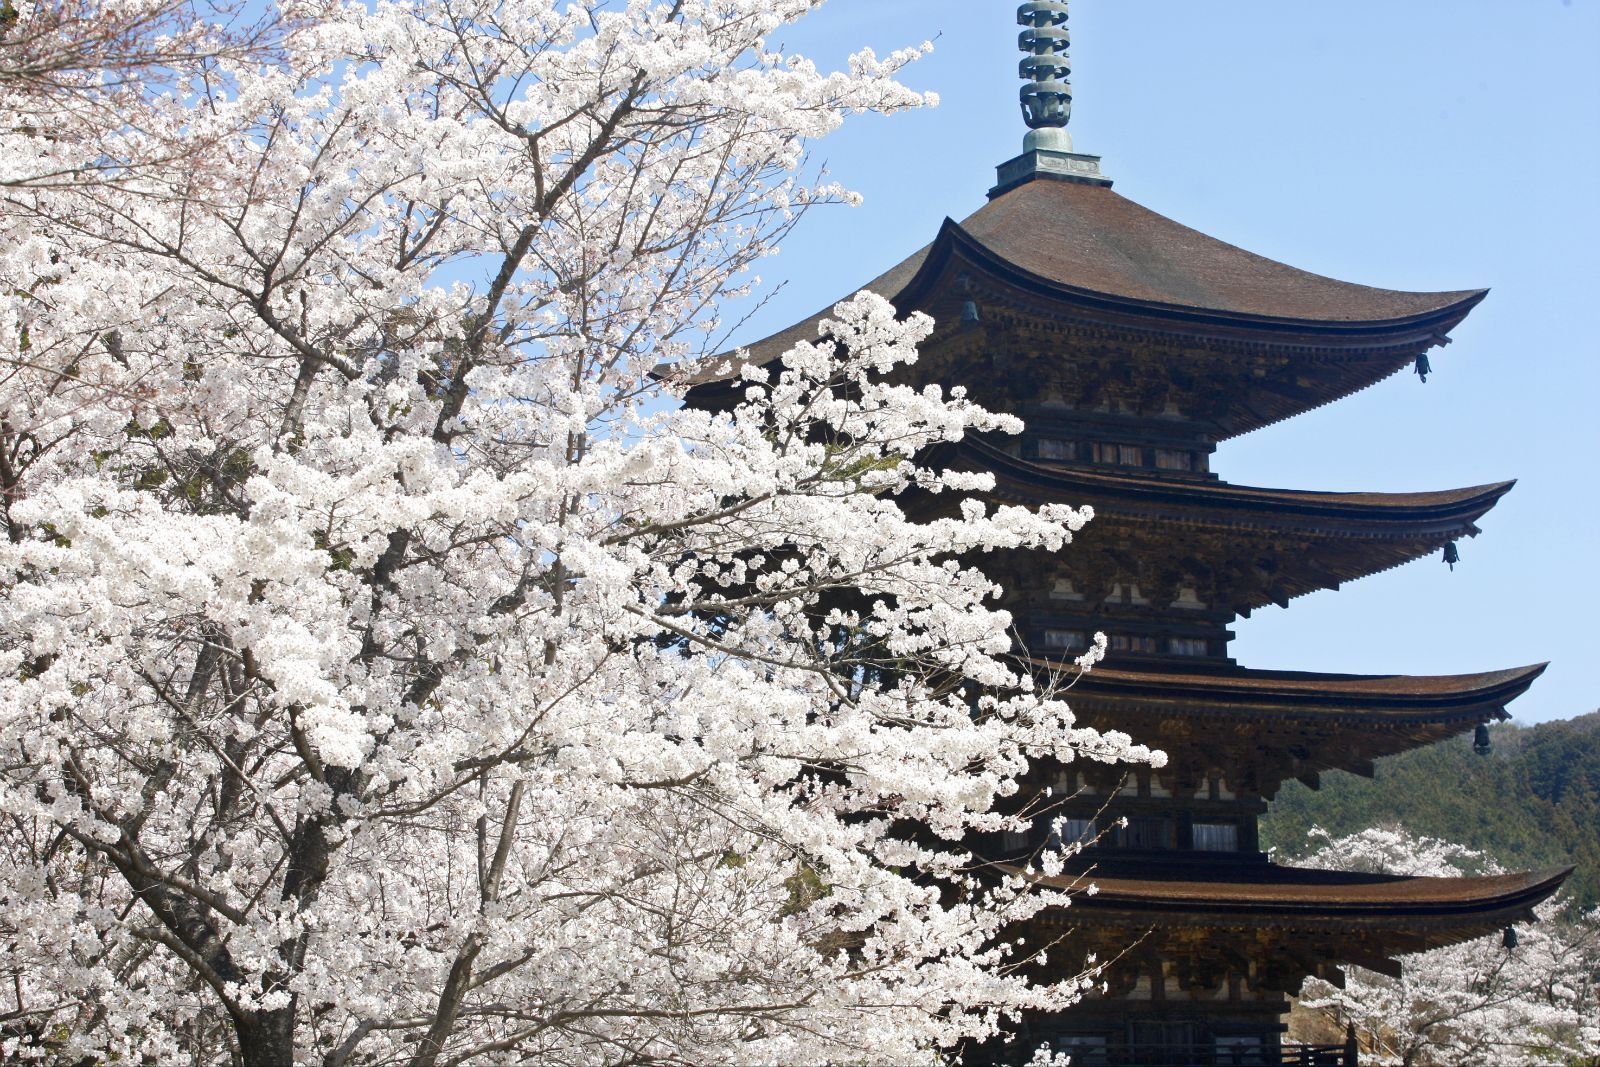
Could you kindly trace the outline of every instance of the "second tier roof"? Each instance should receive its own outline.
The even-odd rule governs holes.
[[[1049,503],[1093,506],[1096,516],[1059,560],[1070,569],[1113,574],[1124,556],[1150,581],[1161,571],[1231,575],[1214,592],[1232,611],[1244,613],[1383,571],[1437,552],[1444,544],[1479,533],[1477,522],[1516,483],[1509,481],[1459,489],[1413,493],[1321,492],[1258,488],[1215,481],[1183,481],[1021,460],[984,441],[969,439],[941,451],[940,463],[995,475],[994,499],[1031,506]],[[1102,550],[1117,558],[1099,559]]]

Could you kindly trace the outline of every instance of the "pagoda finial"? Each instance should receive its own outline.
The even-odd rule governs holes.
[[[1020,90],[1021,107],[1028,130],[1021,155],[997,167],[997,184],[990,192],[991,199],[1039,178],[1110,187],[1112,181],[1099,172],[1099,156],[1074,154],[1073,139],[1065,128],[1070,120],[1072,99],[1067,0],[1033,0],[1019,4],[1016,21],[1023,27],[1017,42],[1025,54],[1018,71],[1026,83]]]
[[[1020,98],[1025,120],[1031,131],[1025,142],[1025,151],[1040,149],[1062,152],[1072,152],[1072,140],[1065,128],[1070,120],[1072,96],[1070,78],[1068,14],[1068,0],[1031,0],[1018,6],[1017,23],[1025,28],[1019,36],[1019,48],[1027,54],[1020,64],[1018,75],[1028,83],[1021,88]]]

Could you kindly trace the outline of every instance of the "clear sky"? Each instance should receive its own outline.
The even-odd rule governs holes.
[[[1260,612],[1237,625],[1233,653],[1245,666],[1364,673],[1466,673],[1552,660],[1550,672],[1510,709],[1522,723],[1571,716],[1600,708],[1600,477],[1600,307],[1600,0],[1073,0],[1074,134],[1077,151],[1097,154],[1122,195],[1216,237],[1308,270],[1371,285],[1418,291],[1492,287],[1491,295],[1432,357],[1435,373],[1425,385],[1404,373],[1346,400],[1222,445],[1213,466],[1229,482],[1288,488],[1390,491],[1441,489],[1519,478],[1519,486],[1482,521],[1483,536],[1463,543],[1454,574],[1436,557]],[[735,340],[750,342],[840,298],[931,239],[945,216],[961,219],[981,206],[997,165],[1020,151],[1015,0],[834,0],[783,37],[790,47],[830,64],[863,43],[883,51],[933,38],[936,49],[906,80],[943,97],[937,110],[857,121],[817,147],[834,177],[867,197],[862,208],[815,211],[764,270],[765,290],[787,283]]]

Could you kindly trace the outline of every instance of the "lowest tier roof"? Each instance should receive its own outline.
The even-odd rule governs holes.
[[[1086,874],[1051,877],[1002,868],[1074,894],[1071,907],[1048,909],[1040,919],[1114,944],[1136,932],[1151,952],[1194,951],[1197,931],[1205,932],[1207,945],[1241,964],[1252,958],[1265,967],[1252,978],[1292,993],[1306,974],[1329,976],[1326,968],[1354,963],[1399,978],[1404,965],[1391,956],[1428,950],[1491,934],[1508,925],[1537,919],[1533,908],[1556,892],[1573,867],[1481,877],[1410,877],[1284,867],[1262,862],[1188,864],[1113,857]]]
[[[1402,952],[1462,940],[1532,917],[1532,908],[1556,892],[1573,867],[1478,877],[1413,877],[1294,868],[1267,863],[1243,864],[1186,877],[1162,877],[1157,866],[1142,862],[1138,866],[1155,876],[1144,876],[1124,863],[1082,875],[1032,876],[1044,884],[1076,891],[1094,884],[1095,894],[1078,893],[1062,918],[1068,920],[1080,907],[1094,912],[1095,921],[1149,923],[1159,915],[1160,925],[1265,925],[1312,929],[1354,925],[1371,930],[1391,926],[1425,943],[1398,948]]]

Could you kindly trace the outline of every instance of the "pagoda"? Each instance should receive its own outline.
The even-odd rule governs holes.
[[[1021,656],[1043,676],[1064,676],[1098,631],[1109,636],[1108,658],[1073,684],[1070,703],[1082,724],[1122,732],[1169,755],[1163,769],[1077,762],[1036,766],[1016,800],[1035,828],[974,843],[996,865],[1015,865],[1064,841],[1084,844],[1062,885],[1097,888],[1037,921],[1067,967],[1095,953],[1104,989],[1065,1013],[1026,1020],[1013,1043],[976,1050],[968,1062],[1003,1061],[1048,1043],[1080,1064],[1333,1064],[1353,1061],[1354,1048],[1289,1047],[1282,1042],[1288,1000],[1309,976],[1341,984],[1346,964],[1398,976],[1402,955],[1510,929],[1557,889],[1570,869],[1487,877],[1421,878],[1316,871],[1275,864],[1258,846],[1257,821],[1281,786],[1337,769],[1371,776],[1376,759],[1468,733],[1486,748],[1487,726],[1542,673],[1543,665],[1447,677],[1345,675],[1246,669],[1229,656],[1230,623],[1255,611],[1432,555],[1450,562],[1512,482],[1425,493],[1333,493],[1234,486],[1210,470],[1216,444],[1348,396],[1409,367],[1428,374],[1430,354],[1486,295],[1482,290],[1404,293],[1333,280],[1260,257],[1178,224],[1116,194],[1095,157],[1072,150],[1066,2],[1041,0],[1020,6],[1024,114],[1030,128],[1021,155],[1001,165],[987,204],[960,223],[947,219],[931,243],[864,287],[936,321],[913,380],[963,387],[975,401],[1022,418],[1024,433],[946,445],[930,461],[993,475],[992,503],[1092,505],[1096,517],[1061,553],[1017,552],[983,558],[982,567],[1005,588]],[[744,360],[769,365],[797,341],[815,339],[822,312],[745,350]],[[722,407],[737,397],[735,381],[701,382],[689,402]]]

